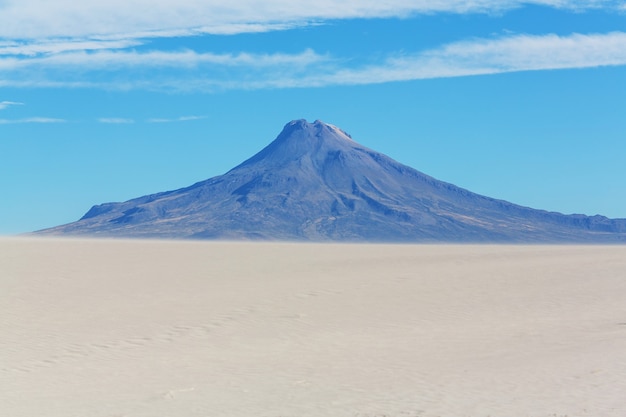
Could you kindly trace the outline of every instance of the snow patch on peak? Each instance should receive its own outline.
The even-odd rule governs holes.
[[[332,124],[323,122],[322,120],[317,119],[312,125],[318,128],[325,128],[345,139],[354,142],[353,138],[349,134],[338,127]]]
[[[296,119],[298,120],[293,120],[286,125],[288,126],[305,126],[309,124],[306,119]]]
[[[334,132],[341,136],[347,140],[354,142],[350,134],[349,134],[338,127],[334,125],[330,124],[324,124],[328,127]]]
[[[325,130],[329,131],[335,134],[341,138],[352,142],[356,143],[352,138],[352,136],[338,127],[332,124],[326,123],[321,120],[317,119],[313,123],[309,123],[306,119],[296,119],[298,120],[293,120],[287,124],[283,130],[283,133],[290,133],[294,131],[301,130],[315,129],[318,132]]]

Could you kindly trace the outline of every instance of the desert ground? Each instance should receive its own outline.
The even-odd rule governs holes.
[[[419,245],[251,243],[5,238],[0,239],[0,415],[8,417],[523,417],[625,417],[626,410],[626,246]]]

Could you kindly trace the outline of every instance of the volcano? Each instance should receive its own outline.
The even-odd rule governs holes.
[[[346,133],[335,126],[318,121],[295,120],[287,124],[277,138],[257,154],[226,173],[181,189],[144,196],[124,202],[103,204],[92,207],[79,221],[37,232],[44,235],[66,235],[146,238],[174,238],[239,240],[243,239],[305,241],[408,242],[626,242],[626,219],[609,219],[603,216],[567,215],[528,208],[477,194],[431,177],[356,142]]]

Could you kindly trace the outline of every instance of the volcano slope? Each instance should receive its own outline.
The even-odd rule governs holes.
[[[287,124],[277,138],[257,154],[226,173],[181,189],[149,195],[118,203],[109,203],[93,206],[79,221],[37,232],[44,235],[66,235],[151,238],[294,240],[318,241],[433,242],[626,242],[626,219],[609,219],[602,216],[568,215],[529,208],[476,194],[448,183],[440,181],[355,142],[348,134],[335,126],[318,121],[295,120]]]

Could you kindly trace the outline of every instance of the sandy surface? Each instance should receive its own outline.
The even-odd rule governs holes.
[[[626,246],[498,246],[338,245],[12,239],[0,239],[0,415],[10,417],[311,417],[529,417],[626,417]]]

